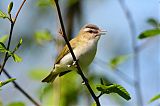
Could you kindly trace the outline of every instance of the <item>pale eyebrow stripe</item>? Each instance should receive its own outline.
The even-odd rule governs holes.
[[[88,28],[84,28],[85,33],[86,32],[92,29]]]
[[[86,28],[89,28],[98,30],[99,28],[95,25],[87,25]]]

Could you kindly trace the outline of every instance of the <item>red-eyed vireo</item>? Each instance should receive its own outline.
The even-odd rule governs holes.
[[[95,56],[97,49],[97,44],[100,37],[102,35],[106,33],[106,31],[99,29],[96,25],[90,24],[88,24],[81,28],[81,29],[79,33],[75,38],[70,41],[70,44],[72,48],[77,60],[78,60],[79,64],[82,69],[82,70],[89,66],[89,65],[93,60]],[[71,54],[69,50],[67,45],[65,45],[63,49],[58,56],[55,62],[53,70],[50,73],[46,78],[41,81],[44,82],[53,82],[57,76],[61,76],[71,71],[76,70],[77,70],[75,66],[75,62],[74,62]]]

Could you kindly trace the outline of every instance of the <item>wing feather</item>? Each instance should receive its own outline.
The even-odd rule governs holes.
[[[70,53],[70,51],[67,45],[66,44],[60,53],[55,61],[55,64],[58,64],[63,57],[69,53]],[[76,47],[78,43],[74,41],[76,41],[76,38],[72,39],[70,42],[71,45],[72,43],[71,48],[72,46],[72,50]]]

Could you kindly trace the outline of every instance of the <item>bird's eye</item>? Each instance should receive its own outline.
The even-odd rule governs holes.
[[[90,33],[93,33],[93,31],[91,30],[87,31]]]

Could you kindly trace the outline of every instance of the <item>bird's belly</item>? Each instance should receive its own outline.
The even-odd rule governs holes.
[[[79,59],[79,63],[82,69],[83,69],[89,66],[90,64],[93,60],[95,56],[96,52],[96,47],[91,48],[93,47],[89,48],[88,48],[84,50],[84,49],[80,51],[82,53],[78,56],[75,56]]]
[[[95,56],[97,48],[96,46],[98,45],[94,44],[96,45],[89,44],[86,46],[85,44],[85,47],[83,46],[78,47],[73,50],[74,54],[75,54],[76,58],[79,62],[80,67],[83,69],[87,67],[88,67],[88,66],[93,60]],[[61,59],[60,64],[66,64],[66,65],[70,64],[70,66],[73,62],[73,59],[71,53],[68,54],[62,58],[62,61]]]
[[[82,54],[79,58],[79,63],[82,69],[83,69],[89,66],[90,64],[93,60],[95,56],[96,52],[96,50],[92,50],[94,51],[89,51],[88,53]]]

